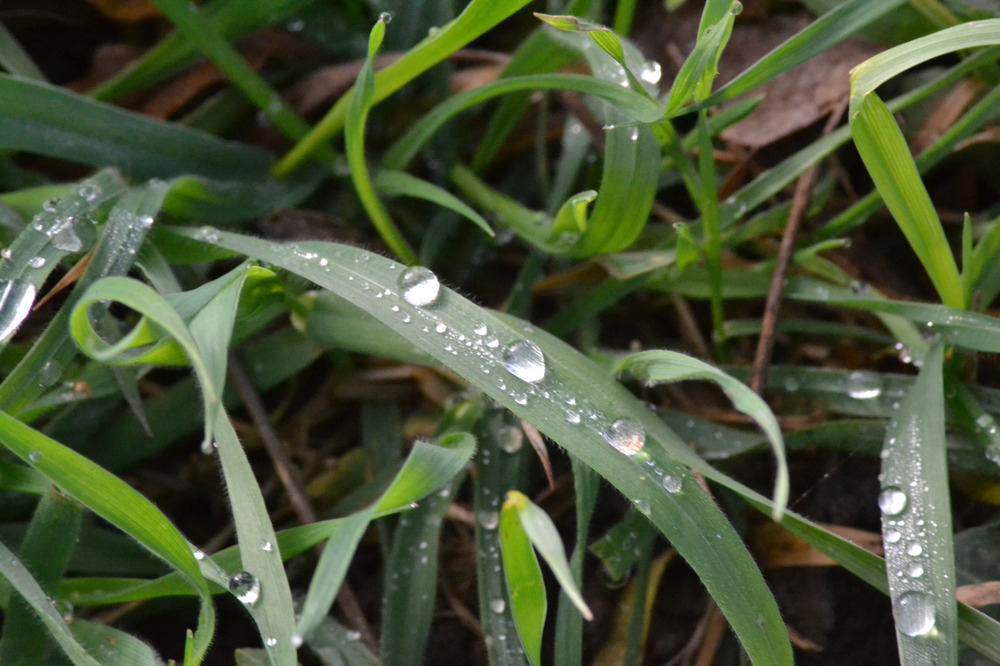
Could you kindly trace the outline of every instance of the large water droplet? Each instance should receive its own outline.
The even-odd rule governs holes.
[[[903,594],[898,598],[895,608],[896,622],[897,629],[902,633],[908,636],[919,636],[927,634],[933,629],[935,622],[934,608],[931,598],[926,593],[918,591],[911,591]]]
[[[57,221],[48,234],[52,240],[52,244],[58,249],[68,252],[78,252],[82,249],[83,244],[76,231],[74,224],[75,218],[69,217],[62,220]]]
[[[532,383],[539,381],[545,376],[546,370],[544,357],[542,351],[532,341],[522,340],[507,345],[502,352],[502,365],[509,372],[515,376],[527,382]]]
[[[378,21],[384,24],[389,24],[393,18],[393,14],[390,12],[382,12],[379,15]]]
[[[673,475],[666,475],[662,480],[662,485],[667,492],[673,494],[680,492],[683,486],[683,482],[681,477]]]
[[[851,373],[847,376],[846,383],[846,389],[849,396],[856,399],[872,399],[881,395],[883,388],[883,379],[878,373],[865,371],[856,371]]]
[[[425,267],[416,266],[407,269],[401,274],[398,280],[398,286],[403,300],[416,307],[423,307],[431,305],[437,300],[440,290],[440,284],[435,274]]]
[[[906,553],[911,556],[916,557],[922,554],[923,548],[921,544],[916,542],[912,542],[907,545]]]
[[[640,423],[631,419],[619,419],[612,423],[604,433],[605,440],[621,453],[630,456],[634,455],[640,451],[644,445],[645,433]]]
[[[259,599],[260,593],[260,581],[251,573],[244,571],[233,575],[228,582],[228,588],[237,598],[241,602],[247,605],[253,605]]]
[[[881,492],[878,498],[878,503],[883,515],[892,516],[898,515],[904,512],[907,506],[908,499],[905,493],[897,487],[888,487]]]
[[[4,341],[11,336],[30,311],[35,299],[36,291],[35,287],[32,283],[14,279],[8,280],[0,279],[0,341]]]

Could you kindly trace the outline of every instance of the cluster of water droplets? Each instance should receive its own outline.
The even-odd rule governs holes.
[[[911,637],[928,635],[934,630],[935,624],[934,592],[929,587],[925,577],[930,555],[926,540],[926,521],[922,518],[923,510],[922,490],[919,485],[920,469],[912,470],[911,481],[908,487],[891,483],[884,485],[878,496],[877,502],[882,515],[883,544],[890,584],[895,594],[894,613],[898,632]],[[897,445],[896,438],[889,438],[885,448],[891,456]]]

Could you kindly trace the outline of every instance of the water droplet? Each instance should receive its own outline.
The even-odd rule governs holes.
[[[667,492],[673,494],[680,492],[682,490],[683,482],[681,477],[673,475],[666,475],[662,480],[662,485]]]
[[[248,572],[244,571],[232,576],[228,582],[228,588],[237,598],[241,602],[247,605],[253,605],[259,599],[260,593],[260,582],[255,576]]]
[[[919,578],[923,575],[924,571],[923,567],[919,563],[915,563],[910,566],[907,571],[908,575],[912,578]]]
[[[496,435],[500,446],[504,451],[511,454],[515,453],[521,449],[523,445],[524,435],[522,429],[516,426],[511,425],[507,425],[499,428]]]
[[[392,13],[388,12],[383,12],[379,14],[378,21],[384,24],[388,24],[392,22],[393,17]]]
[[[651,512],[650,506],[648,502],[642,499],[638,499],[634,501],[634,505],[638,511],[644,515],[649,516]]]
[[[29,282],[14,279],[8,280],[0,279],[0,341],[5,340],[12,335],[19,325],[30,312],[36,293],[35,286]]]
[[[522,340],[507,345],[502,352],[502,366],[513,375],[529,383],[534,383],[544,378],[546,370],[544,357],[541,350],[532,341]]]
[[[35,256],[28,260],[27,265],[31,268],[35,269],[39,269],[45,266],[46,262],[45,258],[41,256]]]
[[[300,20],[292,20],[287,24],[286,28],[288,31],[293,33],[300,32],[304,29],[305,25],[304,21]]]
[[[897,629],[902,633],[908,636],[920,636],[929,633],[933,628],[935,623],[934,608],[932,601],[928,594],[918,591],[912,591],[902,594],[898,599],[894,609]]]
[[[34,450],[29,453],[28,457],[29,461],[33,463],[37,463],[41,461],[42,457],[42,453],[38,450]]]
[[[407,269],[399,276],[398,285],[403,300],[416,307],[425,307],[433,304],[438,298],[440,290],[440,284],[435,274],[427,268],[416,266]]]
[[[12,252],[10,248],[3,248],[0,252],[0,256],[4,259],[10,259],[12,256]]]
[[[349,641],[358,641],[361,637],[361,632],[356,630],[349,630],[345,632],[345,639]]]
[[[265,646],[270,647],[274,647],[276,646],[278,642],[276,638],[274,637],[267,637],[264,642]]]
[[[483,323],[480,322],[475,325],[473,330],[477,335],[481,336],[485,336],[488,331],[487,326]]]
[[[147,228],[151,227],[155,221],[153,217],[148,215],[138,217],[138,222],[142,227]]]
[[[662,76],[662,68],[659,62],[655,61],[649,61],[640,69],[639,78],[645,82],[655,85],[658,84]]]
[[[477,519],[479,523],[484,529],[489,530],[496,529],[499,523],[499,514],[495,511],[480,511],[477,515]]]
[[[484,340],[485,344],[488,348],[494,349],[499,346],[499,340],[494,336],[489,336]]]
[[[504,599],[500,598],[490,600],[489,605],[490,609],[495,613],[503,613],[506,608],[506,604]]]
[[[923,550],[922,545],[913,541],[912,543],[908,544],[906,551],[908,555],[916,557],[922,554]]]
[[[218,443],[207,439],[202,441],[200,448],[201,452],[205,455],[213,455],[216,451],[218,447]]]
[[[908,499],[905,493],[897,487],[888,487],[881,492],[878,497],[878,504],[883,514],[889,516],[899,515],[905,511]]]
[[[47,212],[52,213],[57,212],[59,204],[61,203],[61,199],[57,197],[53,197],[42,204],[42,209]]]
[[[574,424],[579,424],[581,421],[581,417],[579,413],[575,411],[568,410],[565,417],[567,422]]]
[[[192,547],[192,553],[197,561],[202,561],[207,555],[200,549]]]
[[[884,536],[885,542],[891,544],[898,543],[902,536],[900,532],[893,529],[891,529],[886,531]]]
[[[273,551],[273,545],[271,541],[264,541],[262,545],[262,548],[263,552],[267,552],[269,553]]]
[[[847,393],[851,398],[858,399],[872,399],[881,395],[883,388],[883,379],[878,373],[865,371],[856,371],[850,373],[846,379],[846,387]]]
[[[97,186],[90,184],[84,184],[79,188],[78,193],[81,198],[88,202],[91,202],[95,200],[99,192],[100,188]]]
[[[439,321],[435,325],[435,332],[442,334],[446,332],[448,328],[444,322]]]
[[[293,648],[298,649],[303,643],[303,639],[301,635],[297,634],[293,634],[291,637],[291,643]]]
[[[619,419],[612,423],[607,429],[603,435],[607,442],[620,452],[626,455],[631,456],[639,452],[644,446],[645,433],[641,425],[637,421],[630,419]]]

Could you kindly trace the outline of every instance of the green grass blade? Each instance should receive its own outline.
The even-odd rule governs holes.
[[[852,135],[856,146],[880,194],[929,275],[945,305],[957,308],[965,308],[964,291],[955,260],[934,207],[921,180],[904,138],[885,104],[873,93],[852,103],[850,118]]]
[[[947,460],[945,456],[944,389],[942,377],[943,345],[938,343],[931,347],[912,391],[902,402],[897,415],[888,428],[881,477],[882,489],[879,496],[885,556],[890,595],[892,599],[901,661],[905,663],[957,664],[957,621],[955,601],[955,575]]]
[[[50,634],[76,666],[102,666],[74,638],[67,623],[56,609],[45,592],[32,577],[28,570],[6,546],[0,543],[0,573],[32,609]]]
[[[196,639],[196,661],[200,661],[208,647],[214,628],[214,614],[209,597],[208,586],[187,543],[173,525],[151,502],[131,488],[128,484],[78,454],[4,413],[0,411],[0,440],[6,448],[57,484],[64,492],[110,523],[116,526],[180,572],[201,598],[202,602]]]
[[[701,489],[683,466],[708,467],[622,386],[608,382],[606,373],[561,341],[514,318],[503,317],[479,307],[442,286],[422,269],[406,269],[391,261],[356,248],[325,243],[299,243],[297,250],[275,246],[268,242],[219,231],[213,244],[281,266],[357,303],[516,414],[532,424],[604,476],[634,502],[648,508],[650,519],[660,528],[702,578],[755,662],[773,664],[790,663],[790,646],[774,601],[744,546],[717,506]],[[528,354],[531,360],[523,372],[519,364],[507,363],[528,380],[505,367],[503,358]],[[537,345],[543,362],[544,381],[539,380],[536,356],[525,340]],[[196,239],[198,233],[176,228],[175,235]],[[582,393],[587,386],[603,386],[600,394]]]
[[[702,108],[714,106],[755,89],[767,81],[801,64],[834,46],[901,5],[905,4],[905,0],[882,0],[878,3],[867,0],[852,0],[842,3],[824,14],[776,48],[702,102]]]
[[[406,263],[415,263],[416,254],[392,220],[378,196],[370,176],[365,155],[365,131],[368,115],[374,101],[374,79],[373,60],[383,40],[387,21],[380,17],[371,31],[367,57],[357,79],[345,121],[345,136],[346,152],[352,180],[357,194],[376,229],[391,250]]]
[[[0,22],[0,67],[12,74],[24,78],[46,81],[46,77],[17,41],[13,34]]]
[[[259,581],[259,598],[252,601],[246,601],[237,594],[257,624],[263,643],[274,665],[294,664],[296,645],[293,638],[295,622],[291,593],[282,563],[280,550],[261,491],[242,446],[225,412],[221,409],[216,411],[215,433],[218,451],[240,548],[241,569],[228,574],[248,573]]]
[[[331,618],[325,617],[306,641],[310,649],[322,662],[326,666],[379,666],[380,662],[357,637],[355,632],[350,631]]]
[[[198,55],[195,44],[178,30],[170,34],[119,73],[101,84],[88,93],[95,98],[105,101],[113,101],[175,72],[195,60]],[[305,7],[312,0],[270,0],[266,3],[248,5],[238,0],[212,0],[201,5],[200,11],[211,24],[212,29],[229,41],[234,42]]]
[[[711,86],[717,73],[718,62],[731,34],[735,17],[743,8],[736,0],[710,1],[705,5],[696,45],[679,70],[667,98],[665,117],[671,118],[677,115],[685,105],[691,102],[697,103],[705,99],[711,91]]]
[[[32,573],[40,588],[54,599],[62,578],[79,537],[81,521],[81,509],[77,503],[50,486],[49,491],[44,495],[36,508],[19,552],[20,560]],[[43,650],[46,645],[46,632],[36,621],[34,611],[21,604],[12,604],[6,608],[0,645],[0,663],[40,664]]]
[[[188,40],[195,45],[280,129],[292,140],[302,139],[309,131],[309,125],[296,114],[268,85],[216,29],[211,21],[204,17],[198,6],[184,0],[154,0],[155,4]]]
[[[504,572],[514,621],[522,647],[532,666],[540,666],[542,634],[547,610],[547,598],[541,571],[535,554],[510,492],[499,517],[499,529]]]
[[[528,0],[472,0],[456,19],[417,45],[398,61],[375,75],[372,103],[377,103],[387,97],[453,52],[463,47],[527,4]],[[281,179],[287,176],[343,129],[354,92],[353,88],[339,100],[316,127],[283,158],[275,165],[274,174]]]
[[[559,583],[563,593],[567,595],[585,619],[593,619],[593,614],[583,598],[573,579],[560,535],[548,515],[519,491],[509,491],[503,508],[515,511],[527,536],[538,553],[543,557]]]
[[[191,174],[230,179],[259,179],[266,175],[271,160],[263,150],[222,140],[210,135],[94,101],[66,90],[37,82],[0,74],[0,148],[50,156],[78,163],[100,167],[113,165],[137,178]]]
[[[130,634],[110,626],[75,618],[70,627],[77,640],[93,654],[99,654],[104,665],[134,666],[162,666],[163,662],[149,645]]]
[[[434,184],[401,171],[384,171],[379,173],[375,180],[375,186],[391,197],[400,195],[423,199],[432,202],[449,209],[461,215],[475,224],[489,236],[494,238],[495,234],[486,220],[469,206],[446,190]]]
[[[690,379],[702,379],[718,384],[730,399],[737,410],[751,417],[766,434],[775,456],[777,468],[774,495],[775,514],[771,517],[778,522],[787,504],[789,488],[789,478],[782,434],[776,418],[766,403],[746,385],[715,367],[687,355],[664,350],[652,350],[628,356],[618,364],[617,370],[634,376],[649,384]]]

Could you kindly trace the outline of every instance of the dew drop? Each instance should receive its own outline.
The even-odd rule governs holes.
[[[347,630],[344,635],[346,640],[354,642],[360,640],[361,636],[361,632],[356,630]]]
[[[662,68],[659,62],[652,60],[654,61],[649,61],[640,69],[639,78],[645,82],[655,85],[658,84],[662,76]]]
[[[30,312],[36,293],[35,287],[32,283],[15,279],[0,279],[0,342],[10,337]]]
[[[201,452],[205,455],[213,455],[216,451],[218,447],[218,443],[207,439],[202,441],[200,448]]]
[[[196,560],[199,561],[203,561],[206,555],[201,549],[196,548],[192,548],[192,553]]]
[[[444,322],[439,321],[435,325],[435,332],[442,334],[446,332],[448,328]]]
[[[673,494],[680,492],[683,486],[683,481],[681,477],[673,475],[666,475],[662,480],[662,484],[664,488],[668,493]]]
[[[501,448],[506,452],[511,454],[515,453],[521,449],[523,445],[524,435],[522,429],[516,426],[509,425],[498,428],[497,435],[497,439]]]
[[[878,497],[878,503],[881,510],[884,515],[891,516],[899,515],[905,511],[908,499],[905,493],[897,487],[888,487],[881,492]]]
[[[264,541],[262,545],[262,549],[264,553],[265,552],[269,553],[273,551],[273,545],[271,541]]]
[[[916,557],[922,554],[923,550],[922,545],[916,542],[911,542],[913,543],[908,544],[906,552],[911,556]]]
[[[902,536],[900,532],[891,528],[890,530],[886,531],[884,536],[885,542],[891,544],[898,543]]]
[[[440,284],[435,274],[425,267],[416,266],[407,269],[399,276],[398,285],[403,300],[416,307],[425,307],[433,304],[438,298],[440,290]]]
[[[489,336],[484,340],[485,344],[488,348],[494,349],[499,346],[499,340],[494,336]]]
[[[923,567],[918,563],[913,563],[908,569],[907,574],[912,578],[919,578],[923,575],[924,571]]]
[[[846,382],[846,387],[847,393],[851,398],[858,399],[872,399],[881,395],[883,388],[883,381],[881,376],[877,373],[864,371],[851,372],[847,377]]]
[[[45,266],[46,262],[45,258],[41,256],[35,256],[28,260],[27,265],[31,268],[35,269],[39,269]]]
[[[525,339],[506,345],[502,353],[502,366],[513,375],[526,382],[533,383],[541,380],[545,376],[546,370],[544,357],[541,350],[532,342]]]
[[[41,461],[42,457],[42,453],[38,450],[34,450],[29,453],[28,457],[29,461],[33,463],[37,463]]]
[[[932,601],[926,593],[918,591],[912,591],[902,594],[898,599],[895,607],[896,625],[898,630],[908,636],[918,636],[925,635],[933,629],[935,623],[934,608]]]
[[[489,605],[490,609],[495,613],[503,613],[506,608],[506,604],[504,599],[500,598],[490,600]]]
[[[630,456],[634,455],[640,451],[644,445],[645,434],[641,424],[631,419],[619,419],[612,423],[603,434],[605,440],[621,453]]]
[[[392,22],[393,17],[392,13],[388,12],[383,12],[379,14],[378,21],[384,24],[388,24]]]
[[[264,642],[265,646],[270,647],[274,647],[276,646],[278,642],[276,638],[274,637],[267,637]]]
[[[12,252],[10,248],[3,248],[0,252],[0,258],[6,259],[10,259],[12,256]]]
[[[293,634],[291,638],[291,643],[293,648],[298,649],[303,643],[303,639],[301,635],[297,634]]]
[[[236,597],[241,602],[247,605],[253,605],[259,599],[260,593],[260,582],[255,576],[248,572],[244,571],[232,576],[228,582],[228,588]]]
[[[94,201],[97,198],[99,187],[89,184],[84,184],[79,188],[78,193],[81,198],[88,202]]]
[[[495,511],[480,511],[477,515],[477,519],[479,523],[484,529],[489,530],[496,529],[499,523],[499,514]]]
[[[642,499],[638,499],[634,501],[634,505],[639,512],[646,516],[649,516],[651,512],[650,506],[648,502]]]
[[[53,197],[42,204],[43,210],[50,213],[56,213],[59,205],[61,201],[59,197]]]
[[[579,413],[575,411],[568,410],[565,417],[567,422],[574,424],[579,424],[581,421],[581,417]]]

